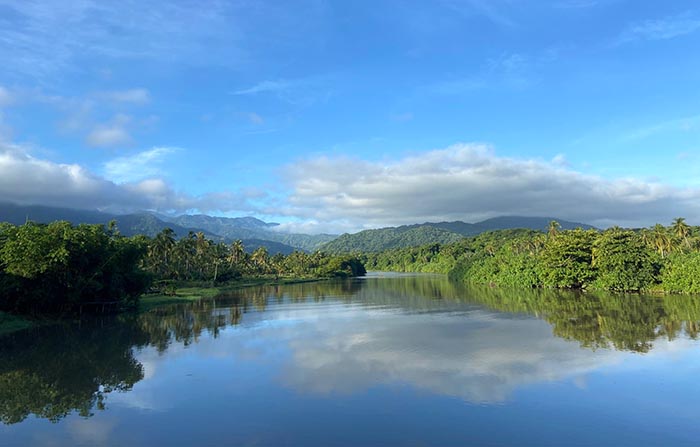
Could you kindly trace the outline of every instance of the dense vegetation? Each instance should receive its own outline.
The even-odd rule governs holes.
[[[366,230],[353,234],[345,234],[327,243],[322,246],[323,251],[333,253],[368,252],[378,252],[396,248],[417,246],[430,243],[447,243],[459,241],[463,236],[450,231],[430,226],[406,226],[394,228],[385,228],[373,230]]]
[[[171,228],[178,238],[187,236],[189,232],[203,232],[208,239],[231,242],[240,238],[249,251],[264,245],[270,253],[290,254],[296,249],[314,252],[324,243],[332,240],[335,236],[322,234],[318,235],[295,234],[275,231],[278,224],[270,223],[251,217],[226,218],[203,215],[187,215],[175,216],[157,215],[147,212],[117,215],[97,211],[41,206],[32,206],[0,203],[0,220],[19,225],[29,220],[40,223],[48,223],[60,220],[68,221],[74,224],[86,223],[91,224],[106,224],[111,221],[115,221],[122,234],[127,236],[142,235],[153,237],[166,228]]]
[[[473,223],[467,223],[460,221],[417,224],[368,230],[352,234],[345,234],[322,246],[322,250],[333,253],[350,253],[354,252],[371,253],[413,247],[430,244],[447,244],[461,240],[465,236],[476,236],[480,234],[496,230],[528,229],[535,230],[546,230],[551,219],[540,217],[504,216]],[[560,225],[562,229],[573,229],[578,228],[595,229],[588,225],[573,222],[561,221]]]
[[[265,247],[260,247],[251,254],[247,253],[241,240],[228,244],[210,240],[202,233],[189,233],[187,237],[176,239],[173,229],[166,229],[152,238],[143,235],[128,237],[121,235],[115,225],[82,224],[75,227],[64,220],[45,225],[29,222],[20,226],[0,224],[0,310],[21,314],[59,313],[120,307],[135,304],[139,296],[151,287],[154,282],[161,286],[171,281],[205,281],[211,284],[224,282],[244,276],[342,277],[364,275],[364,266],[356,257],[294,252],[287,256],[280,254],[270,256]]]
[[[365,255],[365,264],[369,269],[447,273],[454,279],[476,284],[524,287],[541,287],[567,289],[592,289],[618,291],[638,291],[649,290],[679,293],[700,293],[700,228],[689,226],[681,217],[668,227],[660,225],[640,230],[627,230],[616,227],[603,231],[577,229],[564,231],[553,221],[547,233],[530,230],[505,230],[486,233],[451,244],[432,244],[420,247],[406,248]]]
[[[56,313],[75,309],[78,305],[111,305],[115,303],[134,303],[150,282],[150,276],[138,266],[147,251],[147,239],[120,238],[113,227],[107,229],[101,225],[79,225],[74,227],[70,223],[58,221],[47,225],[28,223],[18,227],[7,224],[0,225],[0,309],[16,313]]]

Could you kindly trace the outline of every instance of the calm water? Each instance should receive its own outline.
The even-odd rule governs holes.
[[[594,446],[697,445],[700,441],[700,298],[612,296],[460,288],[441,277],[387,275],[347,281],[247,289],[214,300],[157,310],[140,316],[125,316],[67,326],[46,327],[0,339],[0,445],[259,445],[263,446],[394,445],[590,445]]]

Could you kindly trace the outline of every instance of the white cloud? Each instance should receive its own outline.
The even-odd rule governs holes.
[[[137,88],[135,89],[108,91],[100,92],[96,94],[97,98],[113,102],[140,105],[149,103],[151,99],[149,91],[147,89]]]
[[[14,94],[11,92],[6,88],[2,86],[0,86],[0,107],[5,107],[12,104],[14,101]]]
[[[622,136],[622,141],[630,141],[644,139],[648,137],[662,133],[671,132],[687,132],[700,129],[700,115],[696,115],[667,121],[635,129]]]
[[[552,5],[556,8],[569,9],[582,9],[594,7],[599,5],[601,1],[595,0],[569,0],[565,1],[561,1]]]
[[[259,125],[265,124],[264,123],[264,119],[258,114],[253,112],[249,112],[247,116],[249,120],[252,124]]]
[[[255,208],[248,201],[258,197],[250,197],[244,192],[220,192],[194,196],[176,191],[164,179],[154,178],[117,184],[91,172],[79,164],[64,164],[34,157],[24,147],[0,142],[0,196],[3,200],[25,204],[36,204],[87,209],[100,209],[117,212],[122,211],[149,210],[184,212],[195,210],[201,212],[248,212]]]
[[[285,80],[266,80],[248,88],[237,90],[232,92],[233,95],[252,95],[260,93],[277,92],[288,89],[292,86],[292,82]]]
[[[668,17],[656,20],[650,20],[634,23],[627,28],[620,36],[617,43],[619,44],[639,40],[665,40],[674,38],[693,33],[700,29],[700,18],[695,14],[691,12],[687,12],[682,14]]]
[[[130,116],[119,114],[113,118],[111,122],[95,126],[93,130],[86,136],[86,142],[89,146],[98,147],[111,147],[128,145],[132,143],[132,139],[127,129],[127,126],[131,120]]]
[[[660,183],[631,178],[608,179],[580,172],[561,164],[561,157],[550,162],[497,156],[490,146],[479,144],[457,144],[444,149],[430,151],[389,162],[370,162],[357,159],[320,157],[302,161],[286,167],[286,179],[292,191],[288,198],[288,205],[276,211],[286,215],[315,220],[324,224],[328,228],[352,226],[356,229],[430,221],[455,220],[475,221],[485,218],[502,215],[551,216],[604,226],[612,224],[635,226],[669,221],[678,215],[683,215],[692,221],[700,221],[700,189],[682,189]]]
[[[162,171],[160,166],[165,160],[166,156],[176,152],[179,148],[165,147],[154,147],[152,149],[140,152],[130,156],[125,156],[116,158],[107,162],[103,166],[103,171],[107,179],[119,183],[131,182],[162,175]]]

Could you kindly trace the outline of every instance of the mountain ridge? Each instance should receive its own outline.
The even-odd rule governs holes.
[[[123,235],[144,234],[151,237],[168,227],[173,229],[177,237],[185,237],[191,232],[203,232],[207,238],[217,241],[230,242],[240,238],[248,251],[264,245],[271,253],[289,254],[296,249],[311,252],[318,250],[339,253],[358,251],[372,252],[435,243],[450,243],[465,237],[474,236],[487,231],[521,228],[545,231],[552,220],[558,221],[562,229],[571,229],[575,228],[596,229],[591,225],[550,217],[500,216],[473,223],[454,221],[430,222],[365,230],[355,233],[346,233],[342,235],[289,233],[274,230],[280,225],[251,217],[221,217],[202,214],[171,216],[149,212],[125,214],[115,214],[94,210],[85,210],[37,205],[20,205],[9,203],[0,203],[0,221],[7,221],[14,224],[21,224],[28,220],[45,223],[57,220],[66,220],[76,224],[80,223],[105,224],[114,219]]]
[[[450,243],[465,237],[474,236],[489,231],[512,229],[529,229],[541,231],[546,231],[551,221],[557,221],[563,229],[597,229],[591,225],[548,217],[506,216],[501,216],[474,223],[469,223],[461,221],[426,222],[422,224],[415,224],[367,230],[352,234],[346,233],[322,246],[322,250],[334,253],[361,252],[376,252],[396,248],[402,248],[433,243]]]

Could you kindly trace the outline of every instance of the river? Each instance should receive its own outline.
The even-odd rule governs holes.
[[[700,297],[666,297],[593,294],[464,287],[439,276],[373,273],[366,278],[243,289],[201,302],[164,307],[145,313],[35,328],[0,338],[0,445],[126,445],[384,446],[388,445],[611,446],[696,446],[700,437]]]

